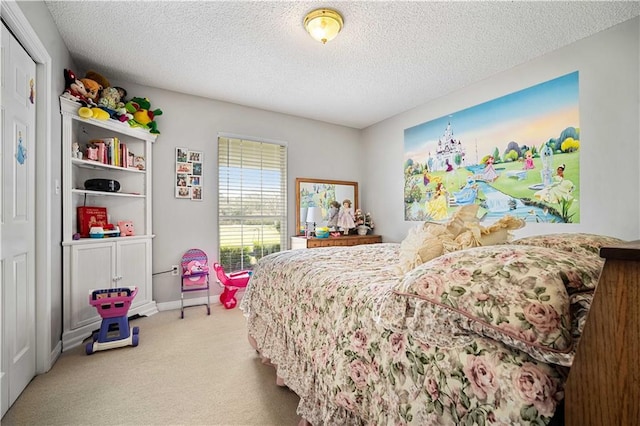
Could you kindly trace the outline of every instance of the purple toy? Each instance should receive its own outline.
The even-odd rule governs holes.
[[[139,331],[138,327],[129,328],[128,317],[128,311],[132,302],[138,291],[138,287],[124,287],[117,288],[93,290],[89,295],[89,301],[91,305],[95,307],[102,318],[101,329],[92,336],[92,342],[87,343],[85,348],[88,356],[97,351],[126,346],[137,346],[139,339],[138,335]]]

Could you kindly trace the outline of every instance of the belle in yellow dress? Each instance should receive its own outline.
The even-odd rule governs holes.
[[[427,214],[431,219],[436,220],[445,220],[448,216],[448,204],[447,193],[442,184],[442,182],[437,181],[436,185],[436,189],[434,193],[434,197],[426,202],[426,206],[425,204]]]

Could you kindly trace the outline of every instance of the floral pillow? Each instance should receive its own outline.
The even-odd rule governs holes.
[[[531,236],[518,239],[512,242],[513,244],[528,245],[555,248],[580,254],[594,254],[599,256],[599,251],[602,246],[617,245],[625,241],[614,237],[602,235],[583,233],[559,233],[554,234]]]
[[[593,256],[576,256],[569,252],[543,247],[508,245],[497,245],[469,249],[443,255],[414,269],[392,290],[396,297],[411,298],[407,311],[411,318],[407,318],[406,325],[423,336],[433,331],[433,321],[423,321],[424,318],[439,318],[438,322],[449,325],[449,335],[456,335],[451,326],[496,340],[527,353],[538,360],[566,365],[571,365],[574,341],[569,294],[566,289],[572,285],[595,288],[603,265]],[[422,330],[423,325],[429,329]]]

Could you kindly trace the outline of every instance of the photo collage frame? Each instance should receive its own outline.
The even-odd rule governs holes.
[[[203,193],[203,166],[204,154],[200,151],[195,151],[182,147],[176,147],[175,187],[175,197],[181,199],[189,199],[195,201],[202,201]]]

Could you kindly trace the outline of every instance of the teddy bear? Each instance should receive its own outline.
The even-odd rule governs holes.
[[[83,78],[79,80],[83,83],[87,94],[86,95],[87,98],[90,99],[93,105],[97,105],[98,98],[100,93],[102,89],[102,86],[94,80],[87,78]]]
[[[93,70],[89,70],[85,75],[85,78],[93,80],[99,84],[102,88],[106,88],[111,86],[109,80],[99,73]]]

